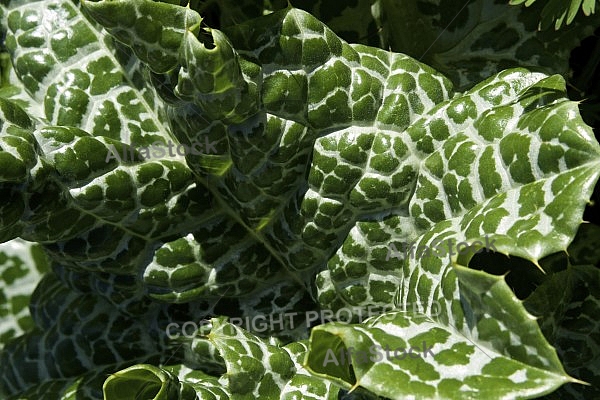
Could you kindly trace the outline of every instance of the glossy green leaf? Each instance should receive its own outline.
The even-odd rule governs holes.
[[[476,252],[499,252],[540,264],[543,257],[566,250],[582,220],[582,213],[600,173],[600,147],[565,93],[565,55],[588,25],[579,25],[563,46],[533,30],[517,8],[484,1],[465,5],[470,16],[481,7],[479,18],[461,16],[444,28],[449,16],[433,7],[423,20],[429,36],[448,31],[431,50],[431,63],[453,78],[405,54],[348,42],[310,14],[275,2],[256,3],[217,17],[210,13],[230,3],[166,1],[17,0],[2,9],[4,44],[13,67],[1,65],[14,92],[0,93],[0,241],[20,238],[38,243],[52,266],[31,297],[30,308],[34,326],[0,351],[0,394],[6,398],[37,397],[46,390],[57,398],[121,398],[329,398],[360,396],[466,398],[480,390],[489,398],[528,398],[549,393],[565,383],[582,384],[566,374],[546,334],[501,278],[467,268]],[[325,355],[328,347],[364,346],[362,333],[382,346],[419,340],[435,341],[436,358],[401,371],[400,365],[377,363],[367,370],[358,365],[320,370],[311,357]],[[360,1],[350,9],[320,7],[336,27],[371,3]],[[479,59],[458,69],[453,61],[468,47],[472,60],[506,50],[505,59],[484,66]],[[322,325],[322,318],[309,322],[304,316],[324,312],[337,319],[342,311],[352,325]],[[358,319],[373,306],[393,311],[363,324]],[[394,7],[393,3],[375,2],[371,11],[378,19]],[[418,21],[419,3],[398,20]],[[498,9],[506,10],[508,25],[499,29]],[[403,33],[383,31],[381,37],[392,41]],[[234,18],[263,14],[267,15],[238,24]],[[373,30],[357,26],[360,39]],[[414,28],[406,43],[423,33]],[[314,323],[311,342],[303,341]]]
[[[200,16],[188,8],[181,7],[178,5],[166,4],[149,0],[139,0],[134,2],[120,1],[107,2],[101,5],[90,1],[83,1],[86,11],[105,27],[111,35],[128,45],[133,45],[132,48],[139,59],[151,66],[152,70],[159,73],[164,73],[176,67],[178,63],[178,55],[182,46],[182,39],[187,31],[198,34],[201,20]],[[134,38],[144,38],[143,42],[134,42]],[[161,21],[159,25],[153,22]]]
[[[511,312],[515,325],[501,327],[512,339],[499,337],[494,314],[478,322],[476,331],[481,336],[496,330],[496,337],[491,336],[485,340],[476,340],[453,328],[427,317],[403,312],[392,312],[374,318],[361,325],[329,324],[314,328],[311,334],[310,351],[306,360],[307,367],[316,374],[350,388],[360,386],[386,398],[401,399],[409,397],[455,399],[484,397],[488,399],[499,399],[511,397],[529,398],[550,391],[568,380],[555,352],[545,341],[533,318],[522,310],[519,304],[509,298],[513,295],[502,281],[468,269],[459,269],[460,281],[468,288],[475,286],[474,295],[488,298],[486,305],[497,314]],[[537,348],[541,353],[528,355],[527,348]],[[505,348],[494,346],[494,342],[506,341]],[[509,310],[500,310],[499,305],[513,304]]]
[[[172,377],[157,368],[150,365],[136,365],[114,374],[109,377],[104,384],[104,392],[105,398],[126,398],[163,399],[169,399],[179,395],[177,398],[182,398],[180,394],[180,389],[176,383],[171,381]],[[197,398],[192,390],[193,398]]]
[[[307,350],[305,344],[296,342],[284,347],[259,338],[229,323],[223,318],[213,318],[199,333],[198,337],[186,342],[189,353],[187,362],[197,362],[196,357],[201,356],[206,346],[212,347],[219,355],[218,360],[226,371],[220,379],[179,365],[169,366],[162,369],[149,365],[136,365],[112,375],[105,383],[104,392],[105,400],[128,398],[175,399],[194,399],[198,398],[217,399],[249,399],[253,398],[304,399],[337,399],[338,386],[326,382],[309,374],[300,364]]]

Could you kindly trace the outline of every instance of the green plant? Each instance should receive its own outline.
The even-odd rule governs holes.
[[[0,310],[0,394],[10,399],[384,398],[531,398],[546,395],[592,397],[600,380],[598,330],[594,324],[600,289],[598,235],[594,227],[577,230],[600,173],[600,147],[591,128],[582,121],[577,104],[566,97],[567,55],[599,22],[595,16],[574,21],[565,38],[529,29],[536,18],[522,9],[486,0],[466,2],[464,10],[432,2],[355,1],[352,7],[320,3],[305,7],[337,29],[333,31],[307,11],[273,2],[224,2],[127,0],[101,1],[10,1],[1,8],[6,55],[2,60],[0,159],[0,271],[5,305]],[[147,154],[155,143],[189,145],[213,142],[215,152],[171,154],[160,159]],[[451,245],[413,255],[389,251],[413,244],[417,250],[439,248],[441,243],[471,243],[459,253]],[[384,349],[421,348],[422,357],[382,357]],[[271,321],[268,331],[245,329],[232,322],[261,318]],[[415,55],[449,76],[410,56],[340,39],[337,34]],[[420,32],[441,34],[429,47],[416,40]],[[169,327],[193,326],[194,335],[173,334]],[[322,323],[323,315],[348,317],[344,322]],[[392,16],[412,23],[393,30]],[[363,321],[371,308],[387,309]],[[459,69],[459,49],[469,48]],[[494,269],[511,272],[504,277],[489,273]],[[513,43],[505,38],[516,31],[520,39]],[[303,316],[317,314],[316,327]]]
[[[565,21],[567,26],[568,24],[572,23],[580,9],[587,17],[595,12],[596,0],[575,0],[565,1],[549,0],[546,5],[545,5],[541,15],[540,28],[545,29],[554,24],[555,29],[559,29]],[[537,0],[510,0],[510,4],[517,5],[525,3],[525,6],[529,6]]]

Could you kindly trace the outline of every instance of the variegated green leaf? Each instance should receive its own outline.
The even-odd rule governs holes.
[[[322,304],[335,308],[365,304],[387,304],[399,292],[398,287],[402,282],[403,294],[400,304],[420,304],[427,308],[434,301],[442,301],[435,286],[448,282],[441,279],[457,256],[457,243],[480,241],[477,247],[514,255],[536,262],[544,256],[565,249],[575,233],[575,229],[598,176],[598,146],[592,143],[591,130],[581,130],[582,123],[579,117],[574,118],[569,128],[559,131],[553,128],[553,119],[559,115],[576,115],[576,104],[558,96],[564,83],[560,77],[544,77],[512,71],[504,73],[437,107],[407,130],[429,154],[424,156],[413,196],[408,207],[408,218],[401,215],[387,218],[380,222],[361,222],[355,227],[317,280]],[[389,272],[398,261],[406,261],[403,274]],[[507,115],[521,115],[513,125],[505,125],[503,121]],[[578,150],[574,151],[563,148],[561,143],[572,143]],[[458,261],[464,266],[468,260],[467,253]],[[579,196],[581,200],[575,204],[571,201]],[[534,153],[537,161],[529,162]],[[571,204],[566,210],[559,205]]]
[[[103,390],[105,399],[133,399],[138,398],[158,400],[177,399],[198,399],[196,389],[184,383],[180,383],[177,377],[164,370],[158,368],[151,365],[145,365],[141,364],[130,367],[111,375],[104,384]],[[204,399],[202,391],[200,391],[200,398]]]
[[[112,1],[100,5],[96,3],[83,1],[88,12],[98,20],[108,31],[112,35],[124,43],[131,46],[139,59],[149,64],[154,71],[160,73],[166,72],[177,66],[179,54],[184,34],[189,30],[197,35],[199,31],[201,19],[198,13],[193,12],[188,8],[147,0],[139,0],[135,2]],[[143,38],[143,42],[134,42],[134,38]],[[94,12],[97,7],[101,8],[101,12]],[[157,19],[161,24],[156,24]]]
[[[306,365],[315,374],[349,388],[361,386],[379,395],[394,399],[418,398],[469,399],[484,398],[488,399],[529,398],[549,392],[563,383],[569,381],[555,352],[545,341],[534,319],[523,310],[519,303],[511,299],[512,293],[500,278],[491,278],[483,273],[461,268],[457,272],[463,285],[475,295],[490,298],[484,303],[499,314],[510,312],[514,325],[498,332],[495,319],[490,317],[476,325],[480,335],[490,334],[486,341],[505,341],[507,346],[502,350],[498,350],[455,329],[425,316],[402,312],[392,312],[370,319],[364,325],[328,324],[314,328],[311,334],[310,351],[306,359]],[[506,337],[498,337],[500,332],[504,332]]]
[[[58,379],[46,382],[38,386],[35,386],[17,395],[9,397],[8,400],[25,400],[41,399],[64,400],[76,400],[82,398],[102,398],[102,384],[113,368],[103,371],[95,370],[76,377],[63,379]]]
[[[48,262],[39,245],[17,239],[0,244],[0,350],[11,339],[33,328],[34,324],[28,309],[31,296],[42,275],[48,271]]]
[[[567,100],[563,78],[521,68],[502,71],[461,94],[444,75],[407,55],[346,42],[313,16],[290,7],[242,24],[221,23],[221,30],[199,26],[211,3],[168,1],[13,1],[5,12],[6,45],[15,73],[31,102],[0,96],[0,189],[8,196],[0,202],[0,241],[20,237],[41,243],[54,269],[38,286],[31,307],[36,327],[0,352],[0,390],[6,397],[37,396],[44,388],[98,398],[98,374],[106,374],[105,394],[169,398],[205,397],[324,398],[346,395],[340,386],[314,376],[301,365],[308,347],[301,341],[284,346],[272,337],[265,339],[216,318],[195,337],[169,337],[168,324],[198,323],[213,315],[224,315],[241,320],[276,316],[282,324],[257,334],[298,340],[309,327],[282,323],[282,313],[314,311],[352,309],[351,316],[371,306],[413,308],[402,334],[412,338],[430,324],[466,347],[432,366],[445,386],[459,385],[461,361],[476,368],[467,384],[453,391],[416,372],[406,395],[437,393],[440,398],[463,398],[481,387],[497,398],[528,397],[544,394],[573,379],[568,376],[535,322],[500,278],[465,268],[476,251],[484,250],[519,256],[536,263],[545,256],[566,249],[581,221],[581,214],[600,172],[600,150],[589,127],[582,122],[576,104]],[[403,374],[369,376],[362,390],[366,397],[389,395]],[[446,252],[390,257],[390,251],[414,242],[418,250],[449,243]],[[465,85],[497,71],[502,62],[452,78]],[[455,29],[482,33],[495,24],[457,20]],[[337,326],[352,337],[370,325]],[[349,370],[335,370],[344,376],[338,383],[349,389],[353,379]],[[471,246],[460,254],[448,254],[459,241]],[[383,335],[383,342],[405,340],[394,332]],[[29,112],[30,105],[43,105],[43,113]],[[310,352],[324,348],[324,341],[312,345]],[[478,350],[493,355],[484,360]]]
[[[593,11],[596,0],[552,0],[548,2],[527,1],[528,7],[509,7],[509,3],[490,0],[471,0],[464,2],[449,0],[409,0],[405,1],[389,0],[341,2],[334,0],[320,0],[316,1],[292,0],[290,4],[309,12],[329,26],[335,33],[349,42],[366,44],[407,54],[434,67],[448,76],[460,88],[468,88],[482,80],[506,68],[515,67],[541,68],[548,73],[560,73],[566,78],[570,76],[569,61],[570,53],[581,41],[600,26],[600,17]],[[552,30],[537,31],[541,14],[544,27],[554,24],[555,15],[546,11],[552,9],[560,11],[569,9],[576,14],[581,3],[582,13],[575,18],[572,24],[556,32]],[[273,1],[275,8],[284,8],[288,3]],[[526,0],[512,0],[513,5]]]
[[[137,365],[111,375],[106,381],[104,388],[105,400],[128,398],[179,399],[248,399],[252,398],[305,399],[337,399],[340,388],[336,385],[324,381],[309,374],[301,364],[308,347],[301,342],[296,342],[284,347],[259,338],[228,322],[223,318],[213,318],[203,328],[198,337],[184,342],[188,348],[188,362],[198,363],[197,356],[202,357],[208,347],[219,356],[213,360],[224,368],[224,374],[219,378],[205,373],[200,370],[192,370],[182,365],[174,365],[158,368],[151,365]],[[200,364],[198,368],[203,369],[205,365]]]
[[[158,324],[162,310],[157,306],[149,307],[134,300],[129,300],[129,313],[116,309],[111,303],[91,294],[73,290],[60,282],[54,274],[48,274],[42,280],[32,296],[31,303],[32,316],[36,326],[17,339],[8,343],[0,355],[0,393],[5,397],[16,396],[20,393],[43,393],[45,389],[60,392],[74,390],[80,395],[86,390],[97,393],[92,396],[96,399],[107,371],[114,371],[137,362],[160,362],[162,356],[161,351],[166,348],[166,334]],[[80,387],[79,377],[83,377],[89,383]],[[125,310],[126,304],[120,304]],[[95,382],[95,388],[90,382]]]
[[[381,15],[375,17],[381,27],[390,47],[395,50],[405,52],[433,66],[450,77],[460,87],[466,88],[504,69],[517,66],[537,69],[551,73],[561,73],[565,78],[569,76],[569,57],[572,50],[579,45],[581,39],[591,34],[600,24],[600,16],[596,14],[590,17],[580,16],[571,26],[560,31],[538,31],[539,14],[545,2],[539,1],[527,9],[520,7],[508,7],[507,2],[472,0],[461,2],[446,0],[427,1],[417,0],[408,2],[408,6],[393,0],[380,0]],[[410,21],[400,29],[396,28],[398,20]],[[570,0],[557,0],[562,4]]]
[[[215,318],[199,332],[199,337],[189,341],[190,351],[190,357],[196,357],[195,353],[203,354],[202,350],[208,346],[213,348],[217,351],[221,358],[225,372],[222,376],[221,383],[231,395],[231,399],[256,398],[303,399],[336,399],[339,389],[337,385],[329,383],[309,374],[301,364],[307,351],[306,345],[302,342],[295,342],[283,347],[278,344],[259,338],[221,318]]]
[[[525,305],[532,314],[540,317],[539,323],[549,342],[555,347],[566,369],[571,375],[588,382],[591,386],[573,385],[567,385],[559,390],[556,395],[576,399],[588,399],[596,397],[600,394],[600,329],[597,320],[600,310],[600,270],[596,267],[579,265],[570,267],[566,270],[554,274],[543,284],[525,301]]]

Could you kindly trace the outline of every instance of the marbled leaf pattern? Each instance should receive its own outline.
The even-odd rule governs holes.
[[[446,76],[409,55],[347,42],[312,15],[290,6],[241,24],[230,23],[247,11],[222,15],[220,29],[205,27],[200,2],[133,0],[95,1],[17,0],[2,8],[4,43],[14,68],[9,81],[17,89],[0,96],[0,237],[7,249],[31,240],[52,266],[14,280],[14,269],[33,262],[21,253],[0,263],[0,293],[13,308],[8,324],[1,323],[0,394],[10,398],[77,398],[236,399],[247,398],[318,399],[344,396],[464,399],[483,393],[487,399],[531,398],[550,393],[566,383],[570,391],[588,371],[577,363],[564,370],[551,335],[579,341],[534,300],[549,290],[544,285],[525,303],[516,298],[503,278],[467,268],[474,254],[483,251],[513,255],[543,266],[545,257],[567,249],[582,221],[580,216],[600,174],[600,147],[565,93],[564,77],[517,68],[500,71],[498,64],[471,75]],[[431,356],[402,362],[352,360],[352,365],[322,363],[330,350],[417,346],[431,343]],[[313,328],[282,321],[265,333],[226,321],[225,314],[233,320],[326,310],[333,313],[351,309],[350,324],[330,323]],[[187,322],[201,326],[194,335],[170,337],[167,325]],[[394,309],[365,321],[355,321],[373,306]],[[597,294],[595,278],[588,282],[591,299]],[[30,317],[26,317],[21,304],[30,300]],[[549,318],[538,324],[531,310]],[[261,7],[248,7],[247,13],[261,15]]]

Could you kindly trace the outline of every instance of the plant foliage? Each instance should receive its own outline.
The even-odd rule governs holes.
[[[393,1],[356,2],[339,10],[329,3],[317,3],[311,12],[276,2],[194,2],[135,0],[16,0],[2,6],[4,58],[0,96],[0,251],[0,395],[10,399],[140,399],[535,398],[555,392],[581,398],[597,396],[600,379],[597,315],[599,292],[597,230],[578,230],[600,172],[600,146],[566,93],[567,56],[583,36],[593,30],[594,17],[576,22],[565,40],[532,30],[522,9],[486,0],[466,2],[465,13],[438,2],[413,1],[405,9]],[[469,267],[473,259],[491,268],[502,264],[499,254],[528,261],[512,267],[521,280],[528,280],[532,269],[545,275],[526,299],[518,298],[505,277]],[[435,61],[430,66],[411,56],[423,49],[418,34],[442,33],[425,52]],[[402,34],[411,24],[396,29],[391,17],[438,28]],[[367,4],[370,11],[354,32],[330,29],[357,18]],[[420,357],[391,358],[385,349],[421,348]],[[268,320],[268,330],[233,322]],[[461,49],[467,48],[463,68],[454,70]],[[197,326],[192,336],[171,327]],[[520,36],[516,43],[499,39],[511,32]],[[500,20],[490,17],[499,8],[507,11]],[[324,323],[323,314],[345,320]],[[322,316],[312,325],[304,315]],[[374,307],[384,311],[364,319]],[[355,43],[342,39],[355,34]]]
[[[567,1],[557,0],[549,0],[545,5],[541,14],[540,29],[545,29],[554,24],[555,29],[559,29],[563,24],[568,25],[572,23],[580,9],[587,17],[595,12],[596,0],[571,0]],[[517,5],[523,4],[528,7],[533,4],[536,0],[510,0],[510,4]]]

